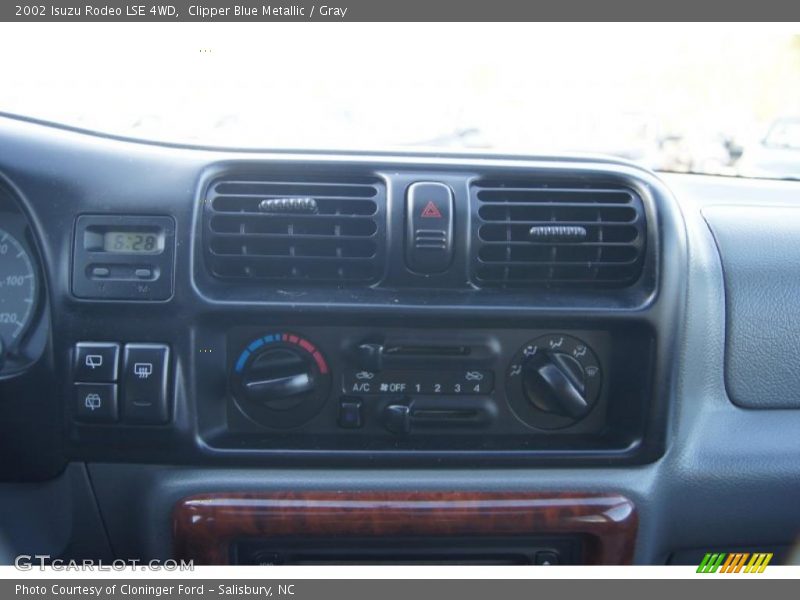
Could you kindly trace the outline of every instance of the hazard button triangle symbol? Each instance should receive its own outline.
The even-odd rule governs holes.
[[[424,208],[420,214],[421,218],[442,218],[442,214],[438,208],[433,202],[434,201],[429,201]]]

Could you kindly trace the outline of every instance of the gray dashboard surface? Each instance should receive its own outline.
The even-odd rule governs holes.
[[[726,351],[725,372],[728,391],[733,403],[746,408],[800,408],[800,363],[797,359],[797,351],[800,346],[800,221],[800,208],[775,206],[711,206],[703,209],[702,213],[711,228],[721,255],[725,284],[726,312]]]

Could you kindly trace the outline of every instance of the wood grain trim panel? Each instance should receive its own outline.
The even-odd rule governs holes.
[[[303,538],[349,536],[353,537],[430,536],[518,536],[546,534],[575,534],[587,538],[586,564],[629,564],[632,560],[638,521],[634,504],[624,496],[609,494],[548,493],[400,492],[287,492],[283,493],[211,493],[184,498],[176,504],[173,514],[174,554],[178,559],[194,560],[196,564],[228,564],[231,541],[240,539],[294,536]]]

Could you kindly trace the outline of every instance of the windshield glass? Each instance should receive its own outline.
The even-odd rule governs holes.
[[[633,160],[658,170],[800,179],[799,120],[793,120],[800,112],[800,36],[786,27],[641,25],[439,24],[197,23],[136,25],[120,23],[58,25],[32,22],[0,28],[0,51],[4,57],[0,98],[1,111],[124,136],[178,143],[235,147],[325,149],[438,149],[530,154],[572,152],[605,153]]]
[[[767,146],[796,150],[800,149],[800,120],[780,120],[770,130],[764,143]]]

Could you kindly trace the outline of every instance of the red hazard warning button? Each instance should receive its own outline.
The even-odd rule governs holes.
[[[428,201],[422,211],[420,215],[421,218],[434,218],[438,219],[442,218],[442,213],[433,201]]]
[[[406,216],[407,224],[405,245],[407,266],[413,271],[420,273],[435,273],[445,271],[451,263],[453,254],[453,192],[448,186],[437,182],[418,182],[409,186],[407,193]]]

